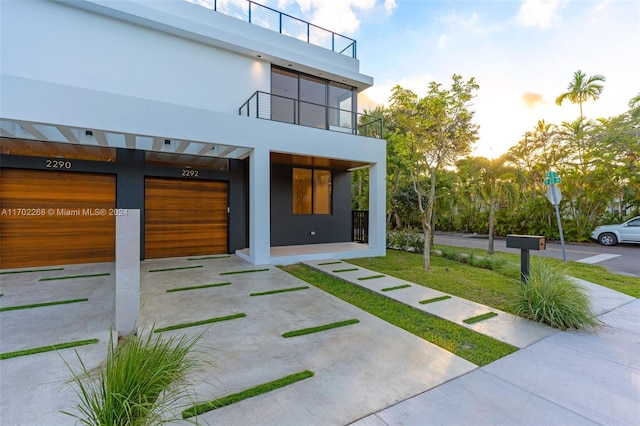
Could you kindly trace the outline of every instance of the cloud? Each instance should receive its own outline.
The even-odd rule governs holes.
[[[533,108],[538,103],[543,103],[543,95],[539,93],[527,92],[525,92],[521,97],[525,104],[527,108]]]
[[[278,0],[278,8],[284,9],[290,4],[297,4],[303,14],[314,24],[338,33],[344,33],[348,34],[356,31],[360,25],[360,21],[356,15],[356,11],[362,12],[371,10],[376,7],[377,0]],[[395,0],[384,0],[384,7],[388,15],[398,6]]]
[[[446,49],[448,40],[449,40],[449,36],[447,35],[440,35],[442,36],[438,37],[437,43],[436,45],[438,49],[442,50]]]
[[[386,10],[387,14],[391,14],[393,11],[397,6],[397,2],[394,0],[385,0],[384,4],[385,12]]]
[[[569,0],[523,0],[518,13],[517,20],[520,25],[531,27],[536,27],[542,30],[546,30],[550,28],[561,20],[559,13],[567,4]]]

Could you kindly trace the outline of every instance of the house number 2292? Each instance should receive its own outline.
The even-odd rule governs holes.
[[[181,176],[186,177],[198,177],[199,173],[199,171],[198,170],[188,169],[182,169],[181,172]]]

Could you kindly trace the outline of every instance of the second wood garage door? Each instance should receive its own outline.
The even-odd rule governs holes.
[[[228,183],[224,182],[201,181],[159,178],[145,178],[145,259],[227,253],[227,211]]]

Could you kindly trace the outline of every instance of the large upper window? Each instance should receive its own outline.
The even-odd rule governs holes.
[[[331,197],[332,193],[331,172],[328,170],[297,168],[293,168],[293,183],[292,187],[293,209],[293,214],[331,214]]]
[[[350,132],[354,127],[354,113],[356,109],[355,94],[355,88],[339,83],[326,80],[313,76],[275,67],[272,67],[271,80],[271,119],[273,120],[325,129],[339,130],[344,129]]]

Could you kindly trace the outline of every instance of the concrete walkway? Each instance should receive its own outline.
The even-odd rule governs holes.
[[[416,303],[424,298],[438,297],[438,293],[420,286],[390,277],[358,280],[380,274],[358,267],[357,271],[333,272],[356,267],[346,263],[308,262],[309,265],[415,307],[523,348],[515,353],[353,423],[358,426],[415,425],[571,425],[640,425],[640,300],[583,280],[574,279],[589,291],[594,311],[605,324],[596,333],[556,332],[545,327],[526,325],[526,320],[513,320],[506,314],[462,299],[454,298],[435,303],[449,303],[446,310]],[[497,317],[482,321],[483,327],[469,326],[459,321],[462,316],[471,315],[488,310],[498,313]],[[407,284],[411,287],[385,292],[380,289]],[[503,322],[495,320],[504,316]]]
[[[526,347],[557,332],[556,330],[493,308],[400,279],[363,268],[345,262],[329,261],[304,261],[308,266],[378,293],[433,315],[439,317],[520,348]],[[499,315],[468,325],[464,320],[488,313],[494,313]],[[419,302],[444,297],[449,298],[423,304]],[[392,290],[396,287],[403,287]]]

